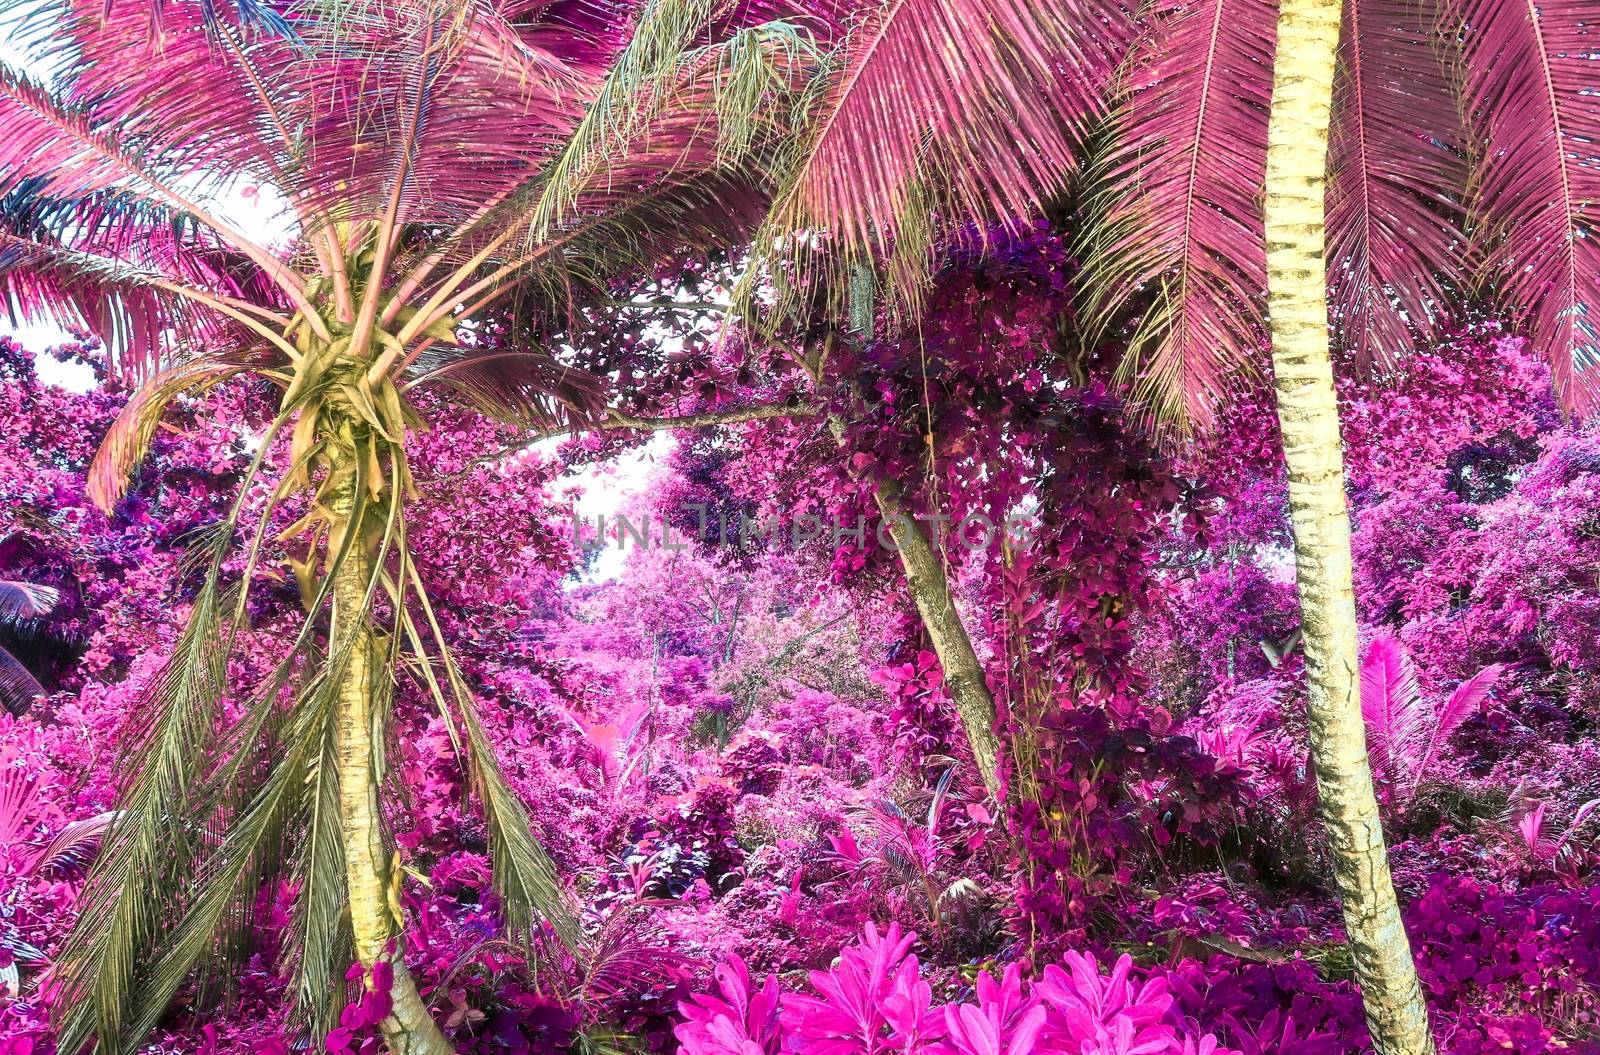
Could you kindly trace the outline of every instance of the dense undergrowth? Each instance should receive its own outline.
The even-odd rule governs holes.
[[[520,949],[499,938],[481,819],[469,805],[451,738],[413,672],[403,673],[389,775],[405,804],[392,820],[405,866],[406,958],[439,1019],[464,1053],[683,1050],[693,1055],[861,1052],[1326,1055],[1367,1050],[1308,778],[1295,602],[1274,417],[1267,399],[1232,403],[1214,438],[1175,453],[1138,437],[1093,359],[1072,365],[1033,350],[1061,306],[1055,243],[1038,238],[994,264],[946,276],[920,342],[880,342],[860,351],[847,419],[857,460],[841,459],[815,422],[763,422],[682,435],[625,511],[658,524],[696,502],[733,515],[848,523],[866,510],[862,478],[921,465],[923,434],[939,437],[924,510],[1032,510],[1025,541],[947,550],[1003,712],[1009,806],[987,804],[942,691],[941,675],[882,548],[825,532],[796,546],[703,542],[630,551],[615,578],[582,577],[565,479],[639,437],[547,443],[517,455],[514,432],[442,409],[414,440],[412,543],[508,775],[582,911],[584,947]],[[1478,321],[1376,380],[1343,385],[1364,645],[1363,698],[1398,888],[1443,1051],[1600,1051],[1600,880],[1595,873],[1600,790],[1600,437],[1563,423],[1525,342]],[[119,752],[175,637],[194,578],[183,549],[232,496],[273,396],[241,383],[185,405],[111,518],[84,497],[86,463],[127,393],[110,381],[83,395],[39,383],[31,353],[0,341],[0,577],[58,589],[54,610],[0,631],[48,694],[0,723],[0,1055],[48,1055],[53,960],[110,804]],[[294,1051],[279,955],[287,925],[283,880],[265,877],[229,992],[194,994],[163,1026],[161,1050],[202,1053]],[[261,677],[297,610],[296,586],[279,551],[263,567],[229,677],[242,687]],[[374,1052],[386,997],[359,969],[330,1051]],[[100,363],[92,342],[54,353]]]

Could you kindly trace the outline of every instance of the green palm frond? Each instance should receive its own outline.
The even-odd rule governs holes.
[[[528,218],[528,244],[545,241],[577,203],[586,184],[611,161],[623,156],[638,133],[649,125],[667,104],[686,53],[720,6],[719,0],[648,0],[630,40],[612,66],[585,115],[542,180],[543,185]]]
[[[157,957],[141,977],[124,1034],[130,1046],[137,1043],[157,1025],[173,997],[202,961],[215,951],[219,933],[248,922],[249,906],[254,902],[262,871],[281,857],[281,832],[298,799],[306,792],[308,768],[322,751],[336,696],[332,689],[333,679],[320,678],[315,681],[306,696],[295,702],[282,752],[263,783],[239,814],[231,819],[221,843],[189,882],[194,894],[175,926],[164,937]]]
[[[533,835],[527,811],[506,781],[472,700],[471,693],[444,644],[442,632],[419,575],[412,566],[411,575],[419,606],[423,609],[466,733],[468,770],[485,815],[495,887],[508,933],[525,942],[532,941],[538,921],[546,920],[565,944],[576,949],[580,941],[577,924],[552,861]]]
[[[74,1053],[95,1037],[106,1052],[116,1055],[136,998],[137,976],[143,957],[168,926],[167,908],[191,875],[199,852],[198,833],[192,828],[197,778],[192,762],[210,755],[216,710],[225,682],[227,657],[221,613],[226,607],[217,580],[232,526],[226,523],[205,547],[213,552],[211,567],[174,654],[148,699],[154,727],[130,760],[131,781],[119,797],[116,814],[79,901],[79,918],[70,940],[57,959],[66,1013],[61,1024],[60,1048]]]
[[[306,1024],[314,1048],[337,1023],[344,1001],[344,969],[354,960],[353,941],[345,907],[347,899],[346,866],[339,820],[339,804],[332,715],[324,718],[320,747],[307,759],[304,814],[299,847],[293,864],[292,879],[298,889],[288,950],[295,967],[291,988],[296,1017]]]

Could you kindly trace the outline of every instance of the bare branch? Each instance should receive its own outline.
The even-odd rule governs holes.
[[[794,403],[766,404],[677,416],[639,417],[614,410],[599,427],[603,429],[633,429],[654,431],[693,428],[781,418],[815,417],[823,411],[816,405]]]

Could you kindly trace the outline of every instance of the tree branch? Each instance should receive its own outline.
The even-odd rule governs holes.
[[[815,405],[798,403],[765,404],[678,416],[656,416],[646,417],[630,415],[619,411],[611,411],[608,419],[598,426],[604,430],[634,429],[655,431],[692,428],[791,417],[814,417],[821,413],[821,408]]]

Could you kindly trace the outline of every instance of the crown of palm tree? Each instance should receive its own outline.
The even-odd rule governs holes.
[[[533,348],[489,356],[458,329],[479,312],[518,296],[524,309],[569,312],[604,281],[667,250],[738,240],[757,214],[751,187],[763,140],[778,128],[754,112],[734,113],[730,87],[758,97],[790,72],[802,38],[785,23],[754,24],[711,45],[687,36],[702,27],[653,8],[630,40],[626,11],[579,3],[550,5],[410,2],[367,6],[334,18],[307,8],[244,7],[231,19],[208,4],[167,4],[155,28],[142,4],[74,1],[65,27],[52,27],[48,48],[65,72],[47,85],[0,68],[0,276],[15,311],[87,324],[109,341],[124,372],[164,375],[141,403],[142,416],[160,412],[161,395],[249,368],[303,388],[319,382],[311,350],[336,344],[349,359],[369,359],[368,388],[389,375],[409,386],[425,379],[500,416],[541,421],[593,414],[598,383]],[[282,245],[266,245],[226,214],[217,191],[241,180],[275,189],[295,231]],[[109,502],[139,444],[118,442],[96,477],[97,497]],[[623,84],[652,100],[625,113],[607,104]],[[742,160],[717,149],[718,125],[738,125]]]

